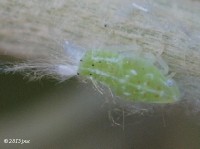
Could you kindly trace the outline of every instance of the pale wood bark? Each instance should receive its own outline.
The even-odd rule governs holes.
[[[122,1],[118,0],[114,1],[88,0],[83,1],[65,0],[61,0],[57,1],[51,0],[46,1],[34,0],[29,1],[25,0],[1,0],[0,5],[0,51],[1,55],[10,55],[27,58],[37,56],[46,56],[53,51],[61,48],[60,43],[63,40],[69,40],[86,48],[104,48],[115,47],[125,49],[140,49],[144,51],[150,51],[154,53],[160,53],[170,66],[170,71],[178,73],[175,77],[180,86],[185,98],[194,99],[199,99],[200,95],[200,8],[200,1],[173,1],[161,0],[149,1],[149,3],[140,3],[148,12],[143,11],[133,7],[131,1]]]

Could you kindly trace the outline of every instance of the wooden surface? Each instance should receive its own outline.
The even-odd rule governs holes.
[[[177,73],[176,78],[181,87],[182,92],[186,92],[188,98],[193,99],[200,97],[200,69],[200,9],[200,5],[199,1],[167,1],[163,0],[149,1],[133,1],[137,4],[142,6],[149,11],[147,12],[140,10],[132,6],[132,1],[127,0],[125,1],[102,1],[98,0],[92,1],[88,0],[82,1],[64,0],[56,1],[44,1],[34,0],[30,1],[20,0],[14,0],[10,1],[2,0],[0,6],[0,43],[1,55],[14,55],[20,57],[26,57],[40,56],[44,55],[48,58],[49,53],[56,50],[61,49],[61,44],[63,40],[68,40],[85,48],[103,48],[116,47],[113,49],[129,49],[127,50],[138,49],[144,51],[150,51],[154,53],[161,53],[165,60],[170,65],[170,70]]]
[[[150,129],[149,136],[155,138],[150,134],[158,130],[157,125],[161,129],[162,137],[167,137],[169,145],[172,139],[174,148],[185,148],[182,144],[192,145],[192,141],[195,140],[193,145],[199,147],[198,133],[199,129],[199,118],[197,121],[197,115],[200,110],[200,39],[200,1],[190,0],[150,0],[146,1],[132,0],[109,0],[57,0],[33,0],[29,1],[25,0],[0,0],[0,54],[1,60],[5,57],[27,59],[37,57],[42,57],[50,61],[55,51],[62,51],[62,44],[63,40],[68,40],[87,49],[103,48],[120,50],[138,50],[160,54],[170,67],[170,72],[176,72],[175,79],[180,87],[183,99],[188,100],[177,105],[171,109],[170,116],[165,118],[169,127],[163,128],[163,124],[155,124],[163,120],[159,112],[153,116],[153,121],[151,121],[151,116],[144,117],[147,119],[134,117],[131,119],[142,121],[143,126],[136,122],[132,128],[128,128],[123,131],[110,127],[101,132],[102,126],[98,117],[105,119],[107,111],[103,113],[96,111],[101,104],[97,103],[101,97],[95,98],[99,95],[94,94],[92,89],[87,87],[84,83],[77,82],[71,86],[67,85],[68,82],[61,86],[62,90],[58,91],[60,87],[51,89],[43,92],[45,85],[33,84],[27,87],[24,78],[12,79],[12,75],[8,76],[0,76],[2,84],[8,85],[7,90],[3,89],[7,87],[0,88],[0,96],[4,99],[3,104],[8,105],[14,102],[6,99],[15,99],[5,95],[11,96],[10,89],[14,89],[20,93],[13,93],[14,96],[22,98],[20,90],[24,90],[29,93],[29,87],[33,85],[33,93],[24,97],[24,101],[27,105],[17,108],[16,114],[24,113],[22,120],[19,114],[14,120],[9,119],[13,113],[5,112],[6,118],[1,118],[1,137],[9,134],[16,137],[20,134],[21,136],[25,135],[34,139],[42,145],[46,143],[51,147],[51,141],[42,142],[48,135],[51,139],[55,139],[57,134],[62,139],[62,131],[66,130],[68,140],[72,139],[75,143],[71,146],[75,148],[80,147],[84,143],[86,149],[93,133],[97,137],[96,141],[100,144],[106,143],[107,147],[112,144],[108,141],[116,134],[120,135],[115,138],[116,148],[121,148],[117,145],[125,142],[117,140],[124,134],[128,134],[125,139],[132,143],[132,138],[142,138],[138,144],[147,148],[143,142],[150,144],[157,141],[155,139],[148,142],[148,138],[145,139],[146,132],[140,131]],[[134,3],[144,7],[147,11],[141,10],[131,5]],[[88,127],[93,128],[88,133],[86,138],[80,134],[85,132]],[[37,100],[34,105],[29,101],[32,97]],[[192,140],[182,138],[185,132]],[[79,99],[80,96],[87,98],[86,103]],[[51,117],[53,115],[57,118],[54,122]],[[77,113],[82,113],[81,117],[76,117]],[[164,134],[170,130],[172,131],[167,136]],[[20,86],[12,86],[13,81],[14,82]],[[56,127],[57,132],[53,131],[52,127]],[[76,137],[80,137],[77,140],[80,144],[76,144]],[[162,146],[170,146],[161,142]],[[183,114],[189,112],[189,117]],[[105,127],[111,123],[104,123]],[[108,134],[111,129],[113,134]],[[65,130],[65,124],[69,125]],[[69,103],[64,100],[70,99]],[[173,140],[174,135],[178,137]],[[58,103],[54,100],[58,98]],[[92,102],[92,98],[97,99]],[[15,102],[15,107],[19,104]],[[129,130],[134,130],[135,134]],[[52,133],[55,136],[51,138]],[[80,95],[76,94],[77,90]],[[4,108],[5,111],[10,109]],[[63,115],[59,118],[59,114]],[[90,125],[94,124],[94,128]],[[195,126],[194,129],[190,125]],[[94,115],[92,111],[96,112]],[[92,118],[94,121],[90,122]],[[58,140],[59,143],[63,141]]]

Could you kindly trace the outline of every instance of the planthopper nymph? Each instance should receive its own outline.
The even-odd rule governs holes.
[[[55,78],[63,78],[67,79],[74,76],[79,76],[79,78],[86,78],[91,79],[105,86],[111,90],[113,94],[119,97],[135,102],[158,103],[171,103],[175,102],[179,100],[179,90],[174,80],[168,77],[159,70],[155,65],[144,58],[137,55],[135,56],[126,56],[117,52],[109,50],[85,50],[76,47],[66,41],[64,47],[65,54],[69,61],[67,62],[63,61],[62,63],[58,61],[55,63],[48,64],[48,66],[44,65],[37,66],[38,63],[32,64],[34,63],[23,65],[25,64],[19,64],[9,68],[4,69],[7,72],[14,71],[18,71],[30,74],[31,71],[35,71],[34,74],[46,76],[46,75],[55,76]]]
[[[101,83],[110,88],[115,94],[115,95],[123,97],[129,100],[141,102],[160,103],[169,103],[177,101],[179,98],[179,91],[177,86],[173,80],[166,77],[160,72],[158,68],[139,57],[135,57],[131,58],[129,57],[125,57],[117,53],[109,51],[99,50],[92,50],[86,52],[84,56],[81,58],[78,70],[78,75],[82,76],[89,77]]]

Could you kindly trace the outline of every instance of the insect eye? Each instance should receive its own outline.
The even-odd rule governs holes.
[[[174,81],[170,79],[169,78],[166,82],[166,84],[169,88],[170,87],[174,86]]]

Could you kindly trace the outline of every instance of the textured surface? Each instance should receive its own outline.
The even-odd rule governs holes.
[[[176,104],[161,106],[149,105],[129,105],[128,112],[124,111],[113,105],[106,107],[104,98],[108,95],[102,95],[94,89],[91,83],[86,83],[72,79],[60,84],[49,79],[34,82],[30,82],[22,76],[16,74],[0,75],[0,148],[21,148],[30,149],[34,148],[43,149],[55,148],[84,149],[96,148],[105,149],[134,149],[200,149],[200,104],[199,100],[200,94],[200,0],[100,0],[6,0],[0,0],[0,54],[1,60],[14,60],[13,56],[22,58],[43,57],[45,63],[49,64],[63,60],[62,45],[64,39],[71,41],[75,44],[87,49],[103,49],[116,50],[116,49],[128,51],[127,56],[133,50],[137,50],[143,52],[150,52],[161,55],[165,61],[169,64],[170,72],[176,72],[175,78],[182,93],[182,99],[187,100]],[[14,138],[31,139],[31,144],[22,145],[16,144],[3,144],[3,138]],[[132,6],[133,1],[142,7],[149,11],[144,11]],[[137,112],[137,109],[142,109],[142,111]]]
[[[87,0],[83,1],[63,0],[56,1],[52,0],[48,1],[33,0],[29,1],[23,0],[1,0],[0,5],[0,51],[1,55],[10,55],[29,58],[32,57],[44,56],[50,61],[57,56],[59,60],[59,55],[57,51],[61,51],[61,41],[65,40],[69,40],[82,47],[88,49],[104,48],[109,49],[120,49],[131,50],[136,49],[144,52],[161,53],[165,61],[170,65],[170,71],[177,72],[176,79],[186,99],[198,99],[200,96],[199,90],[200,90],[200,41],[200,9],[200,5],[199,1],[181,0],[154,0],[146,0],[141,1],[135,0],[115,1]],[[140,10],[132,5],[133,2],[147,9],[147,12]],[[56,54],[56,56],[50,56]]]

